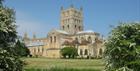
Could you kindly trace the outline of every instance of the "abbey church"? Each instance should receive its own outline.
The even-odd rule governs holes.
[[[84,30],[83,21],[83,12],[82,8],[78,9],[73,7],[73,6],[68,7],[70,8],[65,9],[62,7],[61,6],[60,23],[60,28],[58,29],[54,29],[49,32],[48,31],[47,37],[41,38],[37,38],[35,34],[34,33],[33,38],[29,38],[26,32],[24,35],[23,40],[26,45],[29,49],[31,53],[32,56],[36,56],[52,58],[60,58],[63,56],[60,54],[60,50],[65,47],[70,46],[74,47],[78,49],[78,57],[86,57],[84,58],[91,56],[89,57],[94,57],[98,58],[103,56],[102,55],[104,50],[104,40],[99,33],[95,32],[91,30]]]

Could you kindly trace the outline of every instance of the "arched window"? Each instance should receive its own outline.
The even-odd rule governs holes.
[[[42,48],[42,54],[44,52],[44,48]]]
[[[75,39],[76,40],[78,40],[77,36]]]
[[[65,29],[64,25],[63,27],[62,25],[63,31]]]
[[[78,27],[80,31],[81,29],[80,25],[79,27]]]
[[[38,52],[39,54],[40,50],[38,47]]]
[[[75,24],[75,29],[77,27]]]
[[[69,25],[67,25],[67,26],[69,30]]]
[[[96,37],[95,40],[96,41],[99,39]]]
[[[83,55],[82,49],[80,49],[80,55]]]
[[[54,36],[54,42],[56,42],[56,36]]]
[[[78,42],[78,38],[76,36],[75,40],[75,44],[76,44],[80,43]]]
[[[89,43],[90,42],[92,42],[92,40],[90,36],[88,38]]]
[[[52,43],[52,35],[50,38],[50,42]]]
[[[85,55],[89,54],[88,53],[88,50],[86,48],[85,50]]]
[[[100,48],[99,53],[101,56],[103,52],[102,53],[102,49],[101,50]]]

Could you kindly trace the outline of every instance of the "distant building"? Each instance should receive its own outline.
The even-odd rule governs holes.
[[[36,38],[35,33],[33,37],[34,38],[29,38],[26,32],[23,38],[23,39],[25,43],[28,47],[29,48],[32,55],[35,56],[41,56],[51,58],[59,58],[61,57],[60,50],[61,49],[67,46],[73,46],[78,49],[78,53],[79,57],[102,57],[102,56],[104,49],[104,40],[101,38],[99,33],[91,31],[92,30],[84,31],[83,20],[83,12],[81,7],[79,10],[71,6],[70,8],[66,9],[65,10],[62,6],[61,9],[60,27],[60,29],[51,30],[48,34],[47,37],[43,38]]]

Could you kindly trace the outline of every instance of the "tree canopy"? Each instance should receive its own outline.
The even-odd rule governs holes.
[[[30,51],[29,50],[26,46],[22,41],[18,40],[15,45],[15,51],[18,56],[25,57],[30,55]]]
[[[135,71],[139,71],[140,69],[140,23],[123,23],[114,28],[113,29],[111,32],[105,45],[106,45],[105,54],[105,58],[107,62],[106,66],[106,70],[109,71],[114,71],[118,70],[119,71],[123,71],[124,69],[128,71],[132,71],[131,70]]]
[[[61,54],[65,59],[67,55],[69,58],[73,58],[78,55],[77,50],[75,47],[65,47],[63,48],[62,48],[60,52],[61,52]]]
[[[23,63],[19,58],[20,57],[16,56],[15,49],[14,50],[17,38],[16,25],[14,24],[15,22],[15,14],[14,10],[9,8],[5,6],[3,6],[2,1],[3,1],[5,0],[0,0],[0,69],[2,69],[4,71],[22,71]]]

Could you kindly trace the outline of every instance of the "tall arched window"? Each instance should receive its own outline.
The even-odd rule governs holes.
[[[80,25],[79,27],[78,27],[80,31],[81,29]]]
[[[44,48],[42,46],[42,54],[44,52]]]
[[[56,36],[54,36],[54,42],[56,42]]]
[[[77,37],[74,39],[78,41],[78,38]]]
[[[52,35],[50,38],[50,42],[52,43]]]
[[[67,26],[69,30],[69,25],[67,25]]]
[[[85,55],[89,54],[88,53],[88,50],[86,48],[85,50]]]
[[[77,27],[75,24],[75,29]]]
[[[88,38],[89,43],[90,42],[92,42],[92,40],[90,36]]]
[[[80,49],[80,55],[83,55],[82,49]]]
[[[39,46],[38,48],[38,54],[40,51]]]
[[[100,49],[99,52],[100,55],[102,55],[102,49]]]
[[[65,29],[64,25],[63,27],[62,25],[63,31]]]
[[[78,38],[76,36],[75,40],[75,44],[79,44]]]

